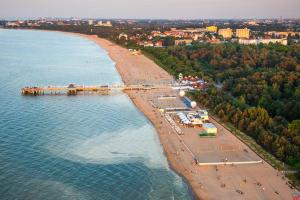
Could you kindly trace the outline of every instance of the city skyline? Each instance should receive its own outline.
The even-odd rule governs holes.
[[[179,2],[175,2],[171,0],[166,0],[163,2],[156,0],[145,0],[142,2],[135,0],[128,0],[120,2],[116,0],[107,1],[87,0],[78,0],[74,1],[66,0],[61,1],[57,0],[45,0],[41,2],[37,2],[34,0],[28,0],[20,2],[16,0],[5,1],[1,3],[0,12],[0,18],[5,19],[16,19],[20,18],[27,19],[31,18],[48,17],[67,18],[71,17],[80,18],[108,18],[143,19],[240,19],[281,18],[299,18],[300,16],[298,11],[300,7],[300,1],[296,0],[279,1],[265,0],[254,0],[250,2],[242,2],[238,0],[188,0]]]

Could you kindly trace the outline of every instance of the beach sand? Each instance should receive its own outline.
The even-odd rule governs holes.
[[[195,164],[193,156],[186,147],[185,143],[190,144],[193,152],[201,152],[201,148],[208,140],[199,140],[192,137],[184,136],[184,141],[178,136],[158,110],[154,106],[151,102],[161,94],[168,95],[176,95],[174,91],[170,89],[159,89],[147,91],[126,91],[127,94],[138,108],[152,123],[156,129],[165,153],[171,167],[180,175],[186,179],[197,199],[231,199],[247,199],[251,200],[262,199],[268,199],[273,200],[280,199],[285,200],[292,199],[293,190],[286,184],[287,180],[266,162],[262,164],[245,165],[225,166],[199,166]],[[116,67],[120,74],[125,84],[150,83],[156,83],[160,81],[169,82],[173,80],[173,77],[149,59],[143,55],[132,55],[128,50],[109,41],[95,36],[76,34],[77,35],[92,40],[108,52],[110,57],[116,62]],[[245,145],[231,134],[228,130],[224,129],[218,122],[214,121],[213,122],[224,136],[244,147]],[[257,155],[248,148],[251,154],[254,154],[257,159],[261,159]],[[244,194],[240,194],[238,190],[243,191]],[[244,152],[238,152],[240,155]]]

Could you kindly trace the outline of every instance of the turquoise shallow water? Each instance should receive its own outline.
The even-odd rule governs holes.
[[[65,85],[69,83],[84,84],[88,85],[122,83],[111,59],[107,56],[106,52],[90,41],[85,39],[60,33],[34,31],[0,30],[0,177],[0,199],[36,199],[40,200],[55,199],[179,199],[191,199],[187,186],[180,177],[170,170],[154,129],[147,119],[138,111],[127,96],[121,93],[110,96],[53,96],[25,97],[20,95],[20,88],[24,86],[43,85]]]

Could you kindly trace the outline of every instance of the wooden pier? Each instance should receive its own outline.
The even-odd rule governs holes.
[[[58,86],[36,87],[25,87],[21,89],[21,94],[26,96],[27,95],[37,96],[42,95],[58,95],[62,94],[69,95],[76,95],[81,93],[84,94],[88,94],[93,93],[105,95],[109,94],[112,91],[134,90],[149,90],[158,88],[162,88],[162,87],[147,85],[106,85],[84,86],[78,86],[74,84],[70,84],[67,86]]]

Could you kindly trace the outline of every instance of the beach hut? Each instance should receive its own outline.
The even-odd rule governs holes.
[[[203,125],[203,129],[209,134],[217,134],[217,129],[215,125],[211,123],[204,123]]]
[[[179,118],[182,124],[187,126],[191,124],[191,121],[187,118],[185,114],[181,112],[178,112],[177,115]]]
[[[203,121],[208,121],[209,119],[208,112],[205,110],[199,110],[197,111],[199,115]]]
[[[196,113],[189,113],[188,112],[187,117],[191,122],[193,126],[202,126],[203,122],[200,116]]]

